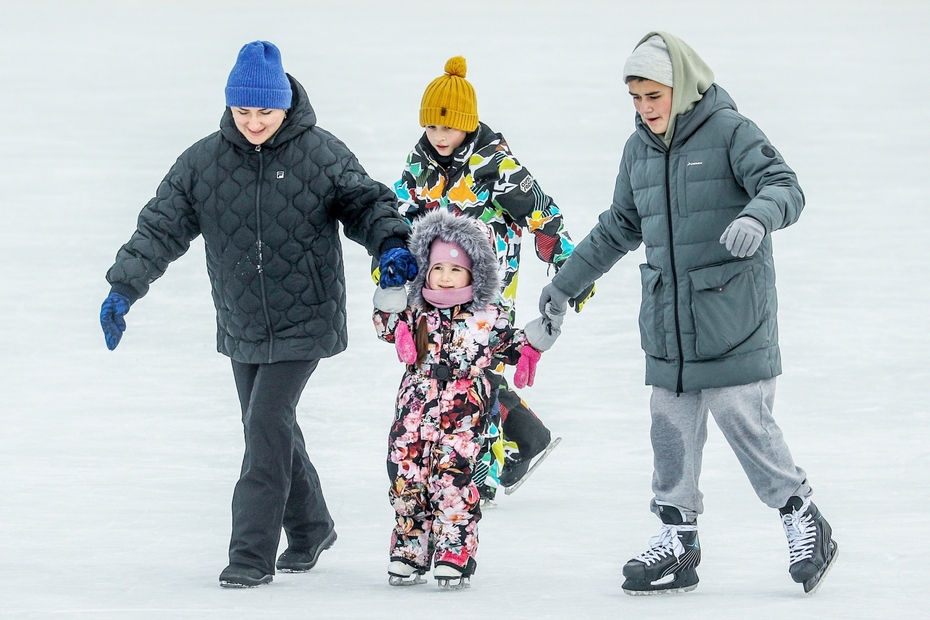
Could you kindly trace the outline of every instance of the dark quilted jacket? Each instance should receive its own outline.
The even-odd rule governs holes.
[[[204,236],[207,266],[217,317],[217,345],[219,352],[243,363],[268,363],[329,357],[347,348],[345,277],[337,222],[342,222],[345,236],[363,245],[376,258],[385,239],[408,237],[409,226],[399,213],[393,191],[370,178],[348,148],[333,135],[316,126],[316,117],[303,87],[291,77],[294,98],[286,119],[275,135],[261,146],[251,145],[235,126],[229,109],[224,113],[219,131],[197,142],[180,156],[140,214],[136,232],[120,250],[106,277],[114,289],[134,301],[147,293],[151,283],[163,274],[169,263],[184,254],[194,237]]]

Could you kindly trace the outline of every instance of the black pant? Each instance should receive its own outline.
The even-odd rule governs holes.
[[[282,526],[291,548],[307,548],[319,542],[333,529],[333,522],[325,503],[318,475],[308,457],[303,436],[296,420],[296,407],[307,381],[316,368],[319,360],[266,364],[247,364],[231,361],[242,412],[245,446],[240,478],[236,485],[232,502],[232,532],[229,553],[229,562],[253,566],[273,575]]]

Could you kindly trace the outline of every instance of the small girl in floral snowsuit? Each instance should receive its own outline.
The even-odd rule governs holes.
[[[408,364],[399,389],[395,419],[389,437],[388,471],[392,480],[389,496],[396,513],[390,553],[389,578],[390,585],[409,585],[426,582],[420,577],[435,563],[434,575],[442,588],[466,588],[476,565],[477,523],[481,517],[479,492],[472,480],[472,471],[482,449],[487,429],[491,389],[486,373],[495,357],[517,365],[515,383],[520,387],[532,384],[540,350],[548,349],[558,335],[561,320],[538,319],[520,330],[510,325],[505,311],[495,303],[500,290],[499,265],[487,227],[481,222],[437,209],[416,220],[408,245],[418,264],[419,272],[410,284],[409,304],[405,288],[376,288],[373,319],[379,338],[394,343],[400,360]]]

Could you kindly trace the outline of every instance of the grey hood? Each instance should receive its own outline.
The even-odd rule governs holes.
[[[484,223],[465,216],[457,216],[443,209],[433,209],[415,221],[408,243],[408,248],[417,260],[419,272],[410,285],[409,296],[411,305],[424,307],[424,299],[422,293],[428,274],[430,247],[434,239],[438,237],[447,242],[456,243],[462,247],[472,260],[472,269],[473,305],[477,308],[483,308],[495,302],[500,292],[501,286],[499,271],[499,263],[495,249],[492,243],[490,230]]]

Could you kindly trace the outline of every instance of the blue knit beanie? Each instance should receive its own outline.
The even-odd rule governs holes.
[[[236,64],[230,73],[225,90],[226,104],[231,107],[252,107],[266,109],[279,109],[286,110],[291,107],[292,93],[291,87],[282,65],[280,53],[274,44],[264,41],[254,41],[243,46],[239,53]]]

